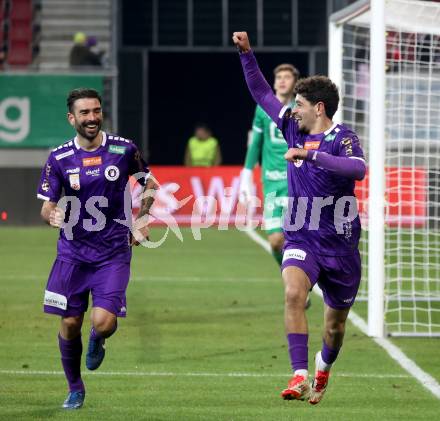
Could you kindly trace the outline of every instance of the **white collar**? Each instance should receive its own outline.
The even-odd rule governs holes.
[[[326,136],[332,132],[337,125],[337,123],[334,123],[329,129],[324,132],[325,137]]]
[[[102,131],[101,130],[102,136],[102,142],[100,146],[105,146],[107,138],[106,132]],[[76,148],[77,149],[81,149],[80,145],[79,145],[77,136],[75,136],[74,140],[74,144]]]

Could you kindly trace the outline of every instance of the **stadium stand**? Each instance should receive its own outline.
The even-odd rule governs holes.
[[[0,3],[0,52],[6,55],[6,62],[8,66],[28,66],[32,64],[35,54],[38,50],[38,37],[35,36],[38,31],[38,25],[35,20],[36,15],[35,11],[39,8],[39,1],[27,0],[2,0]]]
[[[73,35],[78,31],[83,32],[87,35],[96,37],[101,48],[111,55],[111,34],[112,0],[42,0],[41,21],[41,38],[39,60],[41,69],[61,69],[69,67],[69,53],[73,43]]]

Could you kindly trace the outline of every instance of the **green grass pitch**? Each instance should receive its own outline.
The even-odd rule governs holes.
[[[107,342],[107,353],[103,365],[93,374],[83,371],[87,392],[84,408],[67,414],[60,407],[67,390],[61,371],[57,341],[58,318],[42,313],[43,290],[55,255],[57,231],[44,227],[32,228],[0,228],[0,420],[297,420],[376,420],[439,419],[440,402],[397,364],[377,345],[348,322],[344,348],[334,368],[328,391],[323,401],[316,407],[304,402],[285,402],[278,396],[291,375],[283,326],[283,290],[278,269],[271,256],[242,233],[235,231],[202,230],[202,241],[193,240],[190,229],[183,230],[184,242],[178,241],[172,233],[162,246],[156,249],[137,248],[133,255],[132,278],[128,290],[128,318],[120,321],[118,333]],[[392,339],[426,371],[440,381],[439,339]],[[308,313],[310,332],[309,357],[311,362],[321,343],[322,309],[321,299],[314,294],[312,307]],[[160,229],[152,229],[152,238],[158,240],[165,232]],[[365,303],[359,303],[354,309],[365,317]],[[87,319],[83,334],[86,347],[89,324]]]

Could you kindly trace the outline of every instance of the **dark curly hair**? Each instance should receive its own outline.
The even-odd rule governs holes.
[[[319,102],[323,102],[325,107],[325,112],[328,118],[332,119],[338,107],[339,99],[338,87],[326,76],[312,76],[306,78],[300,79],[295,86],[294,95],[299,94],[310,102],[313,106]]]
[[[70,113],[74,112],[73,111],[73,106],[76,100],[86,98],[97,98],[102,105],[102,99],[99,93],[95,89],[89,88],[78,88],[69,92],[67,99],[67,107]]]

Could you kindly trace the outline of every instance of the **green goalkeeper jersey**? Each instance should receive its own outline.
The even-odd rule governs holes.
[[[262,182],[283,181],[287,180],[287,163],[284,156],[288,148],[287,144],[281,132],[276,125],[260,106],[257,105],[253,121],[252,134],[252,139],[247,151],[245,162],[245,168],[252,170],[259,160],[261,155],[262,177]],[[294,107],[294,101],[289,106]]]

